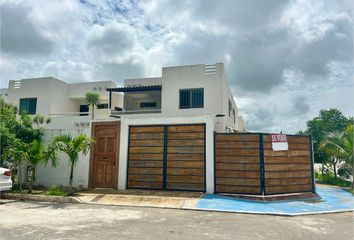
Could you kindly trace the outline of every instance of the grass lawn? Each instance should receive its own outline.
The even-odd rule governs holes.
[[[339,178],[335,178],[334,176],[326,174],[323,175],[319,173],[315,173],[315,177],[316,177],[318,183],[322,183],[330,185],[333,185],[341,187],[345,190],[351,192],[354,196],[354,192],[351,188],[351,182],[347,180]]]

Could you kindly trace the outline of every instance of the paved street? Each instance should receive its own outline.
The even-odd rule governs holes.
[[[282,217],[262,215],[239,214],[193,211],[163,209],[123,207],[96,205],[70,204],[57,204],[34,202],[11,202],[0,205],[0,223],[1,231],[0,239],[15,239],[19,240],[40,239],[126,239],[196,239],[271,239],[275,240],[308,239],[329,239],[344,240],[353,239],[353,213],[345,213],[292,217]]]

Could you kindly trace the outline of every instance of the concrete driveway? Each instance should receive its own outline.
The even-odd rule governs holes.
[[[322,240],[329,239],[344,240],[353,239],[353,213],[341,213],[292,217],[212,212],[149,208],[139,207],[125,207],[102,205],[70,204],[59,204],[35,202],[8,202],[0,205],[0,238],[4,240],[11,239],[23,240],[34,239],[83,239],[87,240],[108,239],[189,239],[197,240],[202,239],[267,239],[282,240],[301,239]]]

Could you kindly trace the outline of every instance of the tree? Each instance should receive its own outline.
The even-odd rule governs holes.
[[[27,162],[31,164],[32,168],[35,169],[38,164],[41,163],[45,165],[47,164],[50,159],[54,167],[56,165],[57,157],[57,149],[55,144],[52,144],[48,146],[45,146],[41,140],[35,140],[27,146],[26,145],[25,157]],[[34,177],[32,174],[32,178],[29,182],[29,186],[28,193],[32,193],[32,189],[34,181]]]
[[[328,159],[328,156],[324,150],[320,149],[320,145],[323,140],[332,132],[342,132],[351,121],[351,119],[344,116],[340,110],[336,109],[324,109],[319,111],[319,116],[318,116],[307,122],[307,128],[305,132],[306,134],[311,136],[313,141],[314,152],[315,162],[325,164]]]
[[[90,146],[93,141],[93,140],[84,134],[81,134],[75,137],[73,137],[68,134],[66,135],[60,135],[54,138],[53,143],[57,146],[56,148],[60,151],[64,152],[68,157],[68,159],[70,167],[70,173],[69,184],[68,195],[73,195],[73,191],[72,187],[73,177],[74,167],[79,159],[79,154],[81,153],[85,155],[87,154],[90,148]]]
[[[11,148],[12,148],[16,140],[16,131],[19,127],[19,123],[16,117],[17,109],[14,105],[5,102],[3,98],[0,97],[0,166],[8,167],[10,163],[8,157],[7,151]]]
[[[337,167],[338,163],[339,163],[345,159],[346,154],[342,147],[344,134],[342,133],[344,132],[332,132],[334,133],[330,133],[321,143],[320,146],[320,150],[324,151],[329,157],[329,162],[332,166],[335,179],[336,177],[337,179]]]
[[[337,178],[336,171],[336,162],[341,161],[339,160],[344,160],[346,164],[350,169],[352,173],[352,176],[354,176],[354,168],[353,163],[354,165],[353,157],[354,159],[353,152],[354,148],[353,143],[354,133],[353,124],[349,124],[343,132],[330,134],[321,144],[321,148],[327,153],[329,154],[332,160],[334,174]],[[352,189],[354,189],[354,178],[352,184]],[[345,170],[345,165],[344,168]]]
[[[28,159],[28,155],[26,151],[27,147],[27,146],[24,142],[19,139],[15,138],[13,143],[10,148],[8,148],[4,154],[11,164],[10,168],[13,173],[13,170],[17,170],[17,183],[19,187],[20,192],[22,192],[22,171],[21,167],[26,160]],[[15,182],[15,174],[11,174],[13,183]]]
[[[89,107],[90,105],[92,112],[92,119],[94,119],[94,108],[98,105],[100,96],[98,95],[100,94],[88,92],[85,96],[85,100]]]

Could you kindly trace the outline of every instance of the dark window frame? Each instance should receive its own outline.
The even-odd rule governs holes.
[[[99,103],[101,104],[97,104],[97,109],[108,109],[109,108],[109,104],[107,103]]]
[[[235,112],[235,108],[233,108],[232,113],[233,111],[233,116],[234,124],[236,124],[236,117]]]
[[[141,107],[139,108],[156,108],[157,106],[157,102],[140,102],[139,106]]]
[[[192,88],[188,89],[180,89],[179,92],[179,109],[189,109],[200,108],[204,108],[204,88]],[[182,102],[183,101],[182,96],[183,93],[188,95],[185,95],[186,98],[183,100],[188,102],[187,104]],[[200,101],[197,101],[197,97],[201,97],[202,98],[198,100]],[[201,91],[201,95],[197,95],[200,94],[200,90]]]
[[[37,106],[37,97],[32,97],[28,98],[20,98],[19,101],[19,112],[20,116],[22,114],[34,115],[36,114]],[[20,102],[25,102],[23,101],[27,101],[27,109],[22,109],[22,108],[24,104]],[[24,111],[27,110],[27,112]],[[32,106],[31,104],[32,101]]]

